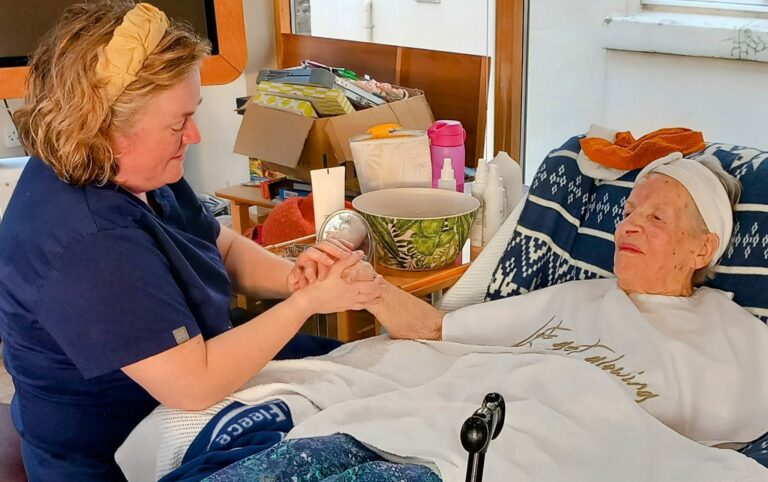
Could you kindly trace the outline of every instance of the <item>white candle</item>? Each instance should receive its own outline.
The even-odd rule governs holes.
[[[318,169],[310,171],[313,196],[315,224],[316,235],[325,220],[332,213],[344,208],[345,176],[345,166],[338,166],[338,167]]]

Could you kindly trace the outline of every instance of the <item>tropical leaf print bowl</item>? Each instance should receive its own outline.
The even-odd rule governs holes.
[[[453,191],[424,188],[396,188],[368,192],[353,199],[353,207],[369,222],[375,241],[376,261],[388,267],[404,270],[431,270],[451,265],[457,258],[468,237],[479,203],[474,197]]]

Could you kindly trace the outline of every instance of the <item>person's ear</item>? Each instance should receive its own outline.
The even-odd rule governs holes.
[[[700,269],[709,265],[719,247],[719,236],[713,233],[706,233],[703,237],[696,254],[695,265],[695,269]]]
[[[113,155],[116,159],[120,159],[121,157],[126,155],[129,151],[131,145],[127,136],[118,133],[114,133],[109,136],[109,143],[112,150]]]

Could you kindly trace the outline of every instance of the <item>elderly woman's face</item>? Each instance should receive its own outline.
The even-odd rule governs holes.
[[[115,182],[136,193],[142,193],[179,180],[184,173],[183,164],[188,144],[198,144],[201,139],[193,116],[201,100],[199,70],[194,70],[186,79],[179,84],[155,96],[139,114],[132,131],[126,135],[113,135],[113,148],[120,167]]]
[[[708,233],[696,206],[686,188],[673,178],[659,174],[650,174],[635,185],[625,205],[625,217],[617,226],[615,237],[614,271],[618,279],[619,286],[628,293],[645,293],[683,296],[691,294],[691,281],[694,271],[708,264],[717,246],[716,236]]]

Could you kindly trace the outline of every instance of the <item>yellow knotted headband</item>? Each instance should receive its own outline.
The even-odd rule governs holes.
[[[110,104],[114,103],[129,84],[138,78],[138,73],[149,55],[155,50],[163,37],[169,25],[168,20],[164,12],[147,3],[140,3],[126,14],[121,25],[116,28],[110,41],[99,53],[99,58],[96,68],[97,78],[105,82],[105,93]]]

